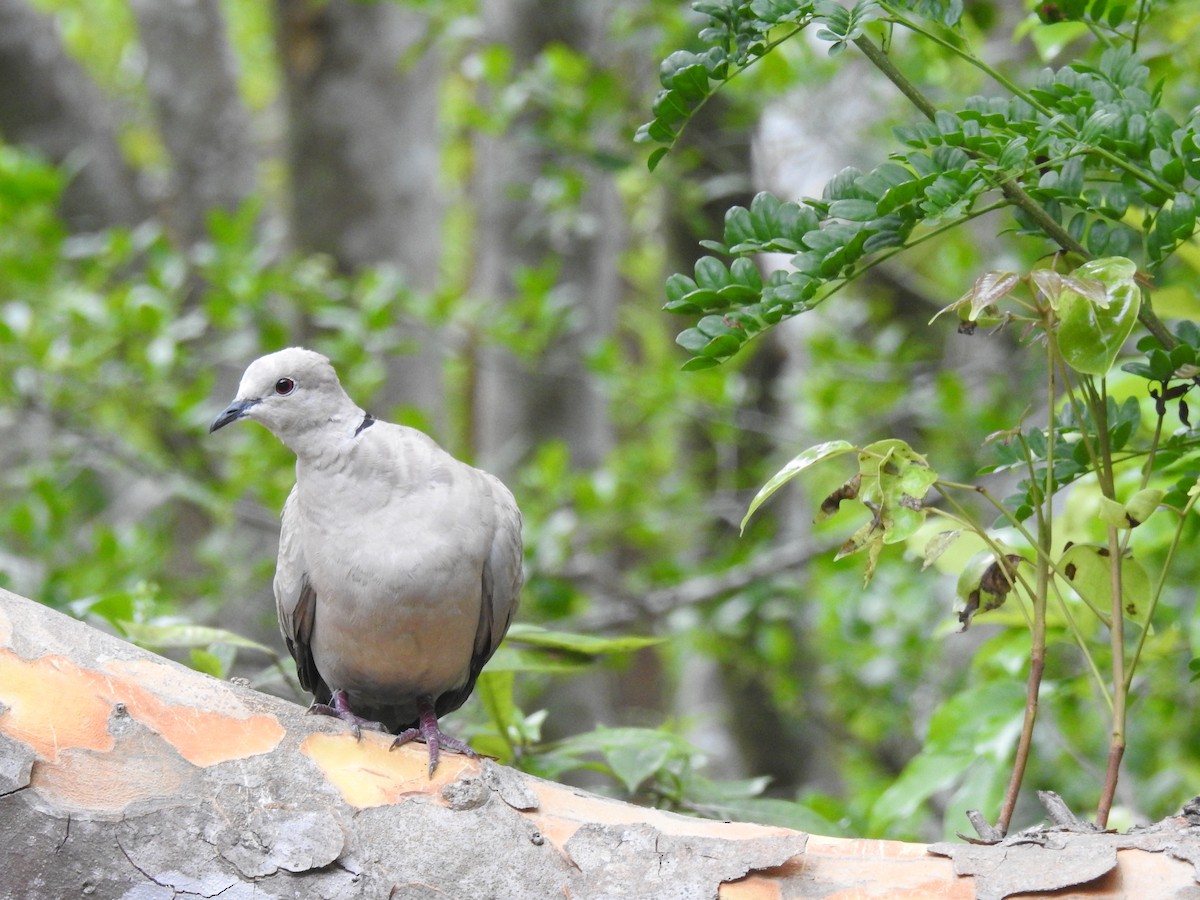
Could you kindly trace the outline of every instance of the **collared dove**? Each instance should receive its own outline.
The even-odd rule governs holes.
[[[314,694],[313,711],[335,715],[357,726],[380,727],[397,734],[393,747],[419,737],[428,745],[430,775],[436,767],[440,745],[475,757],[468,745],[441,732],[437,718],[458,708],[471,693],[481,669],[499,646],[517,608],[522,579],[521,516],[511,493],[496,477],[454,459],[421,431],[376,420],[347,397],[328,358],[307,349],[290,348],[259,358],[246,369],[233,402],[212,421],[210,433],[241,418],[260,422],[296,454],[296,483],[284,506],[274,589],[280,625],[303,687]]]

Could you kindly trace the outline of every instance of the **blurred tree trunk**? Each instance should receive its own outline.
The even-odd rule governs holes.
[[[130,0],[146,59],[146,86],[156,112],[160,134],[173,163],[165,215],[178,242],[187,245],[204,236],[207,212],[212,209],[235,210],[258,186],[250,117],[239,96],[236,59],[229,44],[224,20],[218,0]]]
[[[392,263],[402,267],[415,285],[430,286],[440,254],[440,227],[443,203],[437,189],[439,164],[438,93],[441,70],[436,54],[427,45],[426,16],[391,3],[360,3],[342,0],[316,4],[302,0],[278,0],[279,38],[286,85],[289,117],[288,158],[292,181],[292,233],[300,249],[331,253],[346,271],[379,263]]]
[[[713,756],[712,776],[725,779],[768,774],[773,794],[789,797],[806,778],[813,748],[808,729],[799,725],[803,712],[780,709],[774,701],[765,675],[747,663],[752,657],[719,660],[709,654],[691,654],[684,660],[681,693],[675,700],[675,714],[685,720],[700,705],[708,711],[703,721],[687,736]],[[698,241],[723,234],[725,211],[735,205],[748,206],[757,188],[753,171],[753,128],[730,123],[737,114],[720,94],[709,101],[683,132],[680,150],[695,162],[686,176],[689,183],[699,185],[700,207],[669,219],[670,271],[690,272],[698,258],[708,253]],[[739,474],[761,471],[763,461],[778,452],[776,434],[769,434],[787,414],[779,402],[779,382],[789,355],[779,328],[759,339],[739,373],[744,385],[743,415],[750,426],[741,428],[735,444],[714,455],[726,472],[713,472],[712,483],[734,485]],[[714,509],[713,546],[728,538],[745,510],[742,501],[730,508]],[[806,651],[804,629],[793,628],[797,664],[805,669],[815,654]],[[768,575],[739,590],[760,598],[778,579]],[[750,633],[757,627],[757,604],[750,601]],[[801,671],[795,676],[809,683],[809,672]],[[719,601],[730,596],[726,593],[712,598]],[[704,439],[692,434],[691,442]],[[744,491],[753,485],[738,485]]]
[[[532,360],[493,344],[477,350],[472,444],[482,459],[504,472],[531,447],[553,439],[567,443],[573,465],[585,470],[602,464],[616,440],[606,395],[587,365],[588,353],[614,334],[622,289],[619,265],[628,227],[612,175],[539,134],[539,109],[526,109],[503,135],[477,137],[473,194],[478,216],[473,293],[487,306],[512,304],[522,292],[515,279],[520,270],[558,260],[552,302],[566,313],[567,326]],[[599,68],[614,54],[606,39],[614,3],[552,0],[484,0],[481,7],[485,33],[510,51],[514,73],[526,73],[549,46],[557,44],[585,54]],[[661,673],[645,673],[630,686],[610,673],[594,671],[559,685],[541,700],[549,709],[554,734],[575,734],[599,723],[614,724],[629,722],[631,709],[661,707]],[[552,214],[538,184],[549,184],[553,167],[587,171],[587,189],[570,218]],[[620,573],[621,547],[611,545],[593,565],[605,571]],[[590,122],[588,140],[593,146],[604,142],[601,123]],[[603,605],[603,598],[593,595],[593,606]]]
[[[24,0],[0,0],[0,123],[0,133],[6,141],[32,149],[74,174],[62,198],[61,212],[68,226],[75,231],[92,231],[116,225],[135,225],[150,213],[132,168],[124,161],[117,143],[117,120],[113,105],[62,46],[54,18],[31,8]]]
[[[567,232],[555,227],[537,198],[535,188],[549,162],[587,167],[587,160],[565,158],[559,149],[538,137],[536,114],[524,117],[504,135],[478,138],[474,194],[479,212],[473,292],[488,303],[503,304],[517,296],[514,274],[522,267],[535,268],[555,256],[562,261],[554,291],[559,302],[570,310],[570,332],[555,339],[534,367],[524,365],[507,350],[491,347],[480,351],[476,390],[473,445],[484,458],[513,460],[528,446],[554,437],[567,441],[577,466],[596,465],[613,445],[613,434],[603,394],[587,371],[586,356],[593,347],[613,334],[621,291],[618,260],[626,239],[623,212],[612,177],[598,168],[589,173],[588,189]],[[611,3],[552,0],[483,0],[482,13],[485,34],[511,51],[515,72],[526,70],[549,44],[558,43],[603,62]]]
[[[277,0],[278,38],[287,96],[289,169],[291,177],[291,235],[300,251],[328,253],[346,273],[382,263],[396,267],[415,290],[429,290],[435,285],[441,257],[444,198],[439,188],[440,136],[437,109],[442,66],[430,42],[427,15],[395,3],[367,3],[339,0],[316,4],[303,0]],[[389,362],[390,382],[401,389],[404,401],[435,410],[442,409],[437,339],[412,323],[413,345],[420,353]]]

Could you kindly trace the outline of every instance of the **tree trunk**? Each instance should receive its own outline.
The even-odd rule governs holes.
[[[180,242],[188,245],[206,234],[206,216],[212,208],[232,211],[247,199],[258,185],[250,117],[239,96],[236,61],[228,41],[224,20],[217,0],[130,0],[146,57],[146,87],[155,108],[162,138],[173,162],[166,216]]]
[[[140,193],[135,173],[123,158],[116,141],[116,120],[111,104],[75,60],[69,56],[60,42],[54,18],[32,9],[24,0],[0,0],[0,123],[0,134],[10,143],[36,150],[56,165],[64,166],[73,174],[63,196],[61,212],[69,227],[76,231],[91,231],[113,226],[137,224],[148,215],[148,206]]]
[[[419,287],[432,287],[440,257],[443,202],[439,189],[438,93],[441,71],[436,55],[426,46],[428,23],[423,15],[393,3],[362,3],[340,0],[317,4],[299,0],[278,0],[279,46],[285,77],[289,120],[288,154],[292,183],[292,235],[300,250],[330,253],[346,272],[381,263],[395,264]]]
[[[441,139],[438,114],[441,63],[429,37],[429,21],[423,12],[398,3],[367,3],[344,0],[316,3],[305,0],[277,0],[278,42],[286,89],[288,116],[288,162],[291,179],[291,237],[299,250],[329,254],[345,273],[376,265],[389,266],[401,272],[405,284],[420,292],[436,288],[442,252],[445,199],[439,186]],[[387,400],[420,406],[439,416],[445,407],[440,374],[446,339],[403,313],[396,318],[405,321],[406,345],[370,348],[388,356],[389,384],[399,385],[400,395]],[[443,417],[435,419],[434,431],[443,436],[449,429]]]
[[[513,276],[523,267],[535,268],[554,258],[562,261],[553,293],[571,313],[569,332],[556,337],[534,365],[523,364],[508,350],[492,347],[481,351],[475,397],[474,444],[484,458],[506,460],[518,459],[528,444],[555,438],[568,442],[574,462],[583,468],[599,464],[614,443],[605,398],[585,365],[588,352],[613,334],[621,291],[619,256],[626,236],[623,212],[612,176],[596,167],[590,174],[587,191],[569,224],[549,214],[535,192],[549,165],[590,166],[586,160],[572,160],[537,135],[537,111],[530,111],[501,136],[481,136],[477,142],[475,184],[478,215],[474,292],[490,304],[505,305],[520,293]],[[550,0],[487,0],[481,5],[484,29],[491,39],[510,48],[517,73],[525,70],[549,44],[556,43],[602,58],[612,3]]]
[[[76,897],[381,898],[766,898],[873,895],[969,898],[1073,886],[1072,897],[1162,896],[1196,890],[1192,866],[1178,860],[1200,858],[1200,842],[1184,820],[1166,820],[1159,836],[1057,835],[1004,848],[957,847],[955,865],[922,845],[815,837],[775,827],[694,819],[613,801],[454,754],[445,755],[433,779],[426,774],[425,748],[407,746],[391,752],[389,736],[365,732],[359,740],[336,720],[307,716],[293,704],[192,671],[0,589],[0,892],[11,898]],[[999,848],[1011,857],[1006,864],[983,855]],[[955,869],[984,873],[976,878],[955,876]]]

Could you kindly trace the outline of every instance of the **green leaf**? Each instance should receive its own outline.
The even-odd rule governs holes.
[[[819,462],[854,451],[855,447],[847,441],[835,440],[810,447],[796,456],[763,485],[751,502],[740,526],[743,533],[749,520],[760,506],[784,485],[806,469]]]
[[[719,260],[709,255],[698,259],[694,266],[696,284],[701,288],[718,289],[729,284],[731,279],[728,268]]]
[[[924,522],[927,514],[923,504],[924,497],[938,478],[936,471],[904,441],[897,439],[887,439],[867,445],[859,453],[861,482],[860,499],[878,508],[884,543],[895,543],[905,540],[918,530]]]
[[[892,785],[878,797],[871,811],[871,830],[876,833],[885,830],[890,823],[912,818],[926,800],[951,786],[974,768],[992,762],[1006,763],[1019,734],[1024,708],[1024,687],[1016,678],[988,682],[970,687],[953,696],[935,711],[930,721],[924,749],[907,764]]]
[[[507,634],[506,640],[538,647],[562,650],[589,656],[599,656],[631,652],[663,643],[665,638],[642,636],[620,636],[610,637],[549,630],[541,627],[517,622],[511,626]]]
[[[924,549],[923,554],[922,571],[935,563],[951,545],[955,543],[963,534],[962,529],[954,529],[939,533],[929,540]]]
[[[228,678],[228,671],[224,661],[216,654],[201,648],[195,647],[190,650],[188,662],[191,668],[219,679]]]
[[[625,786],[629,794],[635,794],[639,786],[665,765],[670,755],[670,745],[665,743],[638,739],[627,743],[610,747],[606,754],[606,759],[614,774]]]
[[[1101,497],[1099,501],[1099,514],[1102,521],[1106,524],[1122,530],[1138,527],[1157,510],[1164,494],[1162,489],[1148,488],[1136,492],[1126,504],[1106,497]]]
[[[966,317],[967,321],[976,322],[985,312],[989,312],[1000,300],[1009,295],[1020,280],[1019,276],[1011,272],[987,272],[977,278],[971,289],[954,302],[938,311],[931,321],[935,320],[944,313],[958,309],[964,306],[969,307]]]
[[[562,742],[558,752],[571,757],[580,757],[591,754],[600,754],[614,775],[632,796],[646,780],[665,768],[672,759],[689,759],[698,752],[684,739],[665,731],[642,728],[613,728],[599,727],[594,731],[574,736]]]
[[[877,206],[874,201],[862,199],[844,199],[831,202],[829,209],[829,215],[833,218],[840,218],[852,221],[869,221],[877,217]]]
[[[500,647],[489,661],[486,671],[495,672],[503,671],[563,675],[577,674],[585,671],[595,663],[592,656],[557,650],[513,646],[506,642]]]
[[[169,624],[154,624],[123,621],[118,624],[127,637],[135,643],[149,647],[174,648],[206,647],[213,644],[225,644],[236,647],[255,650],[273,656],[275,651],[265,645],[224,629],[187,623]]]
[[[696,328],[689,328],[679,334],[676,338],[676,343],[683,348],[693,353],[700,353],[709,345],[710,338]]]
[[[1068,583],[1104,624],[1111,622],[1112,598],[1111,556],[1106,545],[1081,543],[1070,546],[1062,555],[1058,564],[1058,570],[1065,574]],[[1120,559],[1121,575],[1120,580],[1123,615],[1143,628],[1147,625],[1150,610],[1151,584],[1148,573],[1131,555]]]
[[[476,684],[476,692],[480,696],[483,706],[496,730],[501,735],[507,735],[511,725],[519,714],[514,700],[515,676],[511,671],[497,671],[490,666],[480,674]]]
[[[1058,299],[1058,343],[1065,361],[1077,371],[1096,376],[1106,375],[1112,367],[1120,350],[1136,323],[1141,301],[1141,292],[1135,280],[1137,269],[1132,261],[1123,257],[1108,257],[1086,262],[1072,273],[1073,278],[1096,281],[1104,286],[1104,302],[1073,289],[1065,289]]]

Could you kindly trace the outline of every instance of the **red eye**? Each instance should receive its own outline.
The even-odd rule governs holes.
[[[289,395],[295,388],[295,383],[292,379],[284,377],[278,380],[275,386],[275,390],[278,395]]]

